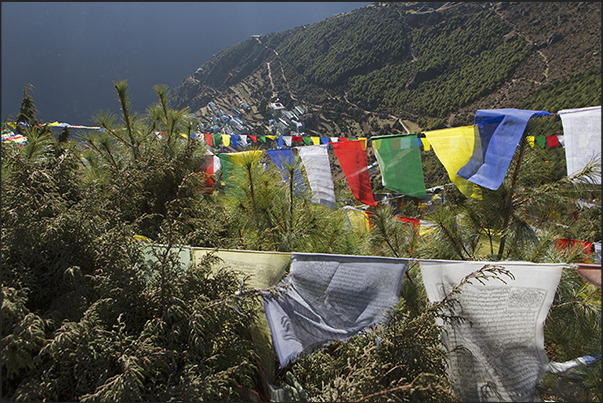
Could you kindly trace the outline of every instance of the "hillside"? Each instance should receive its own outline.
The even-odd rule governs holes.
[[[377,3],[306,26],[250,38],[223,50],[185,79],[171,92],[178,108],[187,106],[203,120],[210,100],[226,112],[240,107],[242,101],[251,107],[242,117],[257,129],[266,126],[268,103],[277,99],[288,109],[301,104],[308,111],[303,117],[306,134],[326,136],[366,136],[403,131],[413,124],[423,130],[470,123],[476,109],[518,107],[537,90],[560,79],[601,67],[601,4],[593,2],[487,3],[444,2],[402,3]],[[589,106],[574,104],[567,107]]]

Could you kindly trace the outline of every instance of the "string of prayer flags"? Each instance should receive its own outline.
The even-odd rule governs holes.
[[[571,176],[582,170],[590,160],[597,160],[600,164],[601,156],[601,106],[574,109],[565,109],[557,112],[562,122],[564,134],[564,143],[566,157],[567,175]],[[594,181],[595,184],[601,184],[600,174]]]
[[[373,195],[368,168],[368,164],[366,148],[366,139],[345,142],[333,143],[332,146],[335,154],[341,166],[351,191],[355,198],[361,202],[370,206],[376,206]]]
[[[345,340],[357,333],[373,325],[381,324],[387,319],[388,311],[394,308],[398,301],[401,285],[410,260],[405,259],[377,257],[300,253],[292,253],[290,273],[279,285],[287,288],[286,294],[279,296],[263,292],[265,312],[270,328],[274,345],[281,367],[293,361],[304,352],[310,352],[334,340]]]
[[[526,127],[529,118],[550,115],[547,111],[537,111],[513,109],[494,109],[492,110],[477,110],[473,123],[478,127],[479,135],[476,139],[472,156],[468,163],[459,169],[458,175],[480,186],[496,191],[500,186],[505,176],[512,158]]]
[[[294,165],[296,165],[292,150],[288,149],[280,149],[276,150],[266,150],[273,163],[274,163],[281,172],[284,180],[287,184],[289,182],[290,168],[296,167],[293,173],[293,183],[297,192],[305,192],[306,188],[300,170]]]
[[[318,204],[322,204],[334,209],[336,205],[333,182],[327,149],[328,145],[313,145],[302,147],[296,147],[305,169],[312,193],[312,201]]]
[[[380,136],[372,137],[372,142],[381,172],[383,186],[400,194],[415,197],[421,199],[426,199],[426,191],[417,134],[403,135]]]
[[[448,350],[448,373],[457,397],[462,401],[535,401],[537,382],[544,373],[548,360],[544,347],[544,323],[554,298],[564,264],[539,264],[528,262],[500,262],[492,263],[473,261],[420,261],[422,279],[430,302],[435,303],[447,298],[453,298],[459,302],[453,313],[461,317],[460,321],[443,322],[441,318],[437,319],[438,324],[443,325],[442,339]],[[492,270],[492,266],[509,271],[512,277],[498,272],[497,277],[479,281],[474,278],[462,285],[459,293],[448,295],[467,276],[483,268]]]
[[[457,175],[458,170],[469,162],[473,153],[473,149],[476,137],[478,136],[477,127],[474,125],[459,127],[428,131],[424,133],[426,139],[433,149],[436,155],[446,170],[450,179],[456,186],[463,195],[481,200],[482,198],[481,188],[477,185]]]

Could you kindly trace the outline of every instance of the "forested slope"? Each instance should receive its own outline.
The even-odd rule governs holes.
[[[286,31],[250,38],[222,51],[181,82],[172,92],[178,107],[190,106],[192,111],[198,111],[211,100],[220,99],[236,108],[236,100],[243,99],[257,105],[275,96],[292,103],[308,105],[307,127],[310,134],[325,131],[318,121],[334,122],[332,129],[336,135],[353,135],[356,130],[370,136],[385,125],[382,119],[376,125],[360,124],[371,116],[391,116],[416,122],[424,129],[458,125],[470,121],[476,109],[516,107],[541,87],[560,79],[600,66],[601,4],[588,2],[534,3],[522,2],[500,3],[405,3],[377,3],[309,25]]]

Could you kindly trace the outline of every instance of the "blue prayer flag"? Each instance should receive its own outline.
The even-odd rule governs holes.
[[[550,115],[550,113],[543,111],[522,110],[516,109],[496,109],[492,110],[477,110],[474,121],[480,134],[475,140],[475,144],[471,158],[457,173],[461,177],[483,187],[493,190],[497,190],[503,181],[514,153],[530,118]]]
[[[291,149],[280,149],[278,150],[266,150],[268,154],[273,162],[281,172],[283,176],[284,181],[287,182],[289,178],[288,177],[288,173],[287,166],[295,166],[295,160]],[[300,172],[298,168],[296,168],[294,174],[294,184],[296,192],[304,192],[306,188]]]

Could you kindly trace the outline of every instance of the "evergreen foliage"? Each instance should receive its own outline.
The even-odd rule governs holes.
[[[372,227],[366,234],[351,229],[346,214],[311,202],[305,172],[299,161],[285,169],[286,180],[269,160],[248,159],[227,181],[238,191],[229,193],[217,180],[214,195],[207,192],[207,177],[202,169],[207,149],[192,133],[197,130],[186,108],[174,109],[167,86],[154,87],[158,100],[142,117],[132,112],[126,81],[115,83],[121,115],[100,112],[95,120],[103,130],[73,137],[66,131],[55,139],[49,127],[37,125],[35,104],[27,85],[20,116],[27,145],[2,144],[2,398],[13,401],[257,401],[271,398],[250,330],[262,313],[260,294],[250,289],[235,268],[217,270],[213,254],[183,270],[177,256],[182,245],[222,248],[485,261],[512,260],[576,263],[588,258],[580,247],[560,252],[554,240],[561,237],[600,243],[600,187],[581,180],[600,173],[600,162],[593,161],[577,176],[567,178],[562,149],[529,148],[525,135],[562,134],[558,116],[531,120],[503,183],[497,191],[483,190],[483,201],[465,198],[454,188],[433,152],[422,152],[427,185],[443,185],[446,202],[424,215],[411,203],[399,214],[423,219],[435,224],[424,233],[397,219],[391,206],[372,209]],[[428,129],[444,127],[444,116],[500,88],[529,52],[522,39],[502,40],[509,28],[488,12],[420,25],[412,30],[399,30],[393,4],[291,31],[247,40],[220,59],[229,65],[241,64],[237,82],[277,48],[283,68],[297,70],[299,88],[312,89],[316,97],[346,89],[350,99],[368,108],[419,113]],[[428,304],[418,265],[413,264],[403,282],[400,301],[385,324],[326,347],[271,375],[291,393],[288,400],[336,401],[453,401],[436,319],[455,320],[452,297],[437,304]],[[570,270],[565,270],[545,327],[545,349],[550,360],[563,361],[600,351],[600,291]],[[600,68],[584,71],[541,87],[521,105],[525,109],[554,111],[600,104]],[[581,400],[600,401],[600,363],[585,370]],[[322,112],[369,124],[366,115],[330,99]],[[226,83],[229,69],[221,70],[218,62],[211,71],[198,73],[207,82]],[[354,201],[340,183],[336,192],[338,207]],[[558,388],[541,391],[546,399],[572,400]],[[295,169],[301,170],[307,190],[295,186]],[[474,278],[505,275],[495,271],[475,273]],[[165,248],[151,252],[142,238]],[[590,207],[578,206],[576,200],[589,201]],[[354,26],[369,27],[365,30],[349,31]]]

